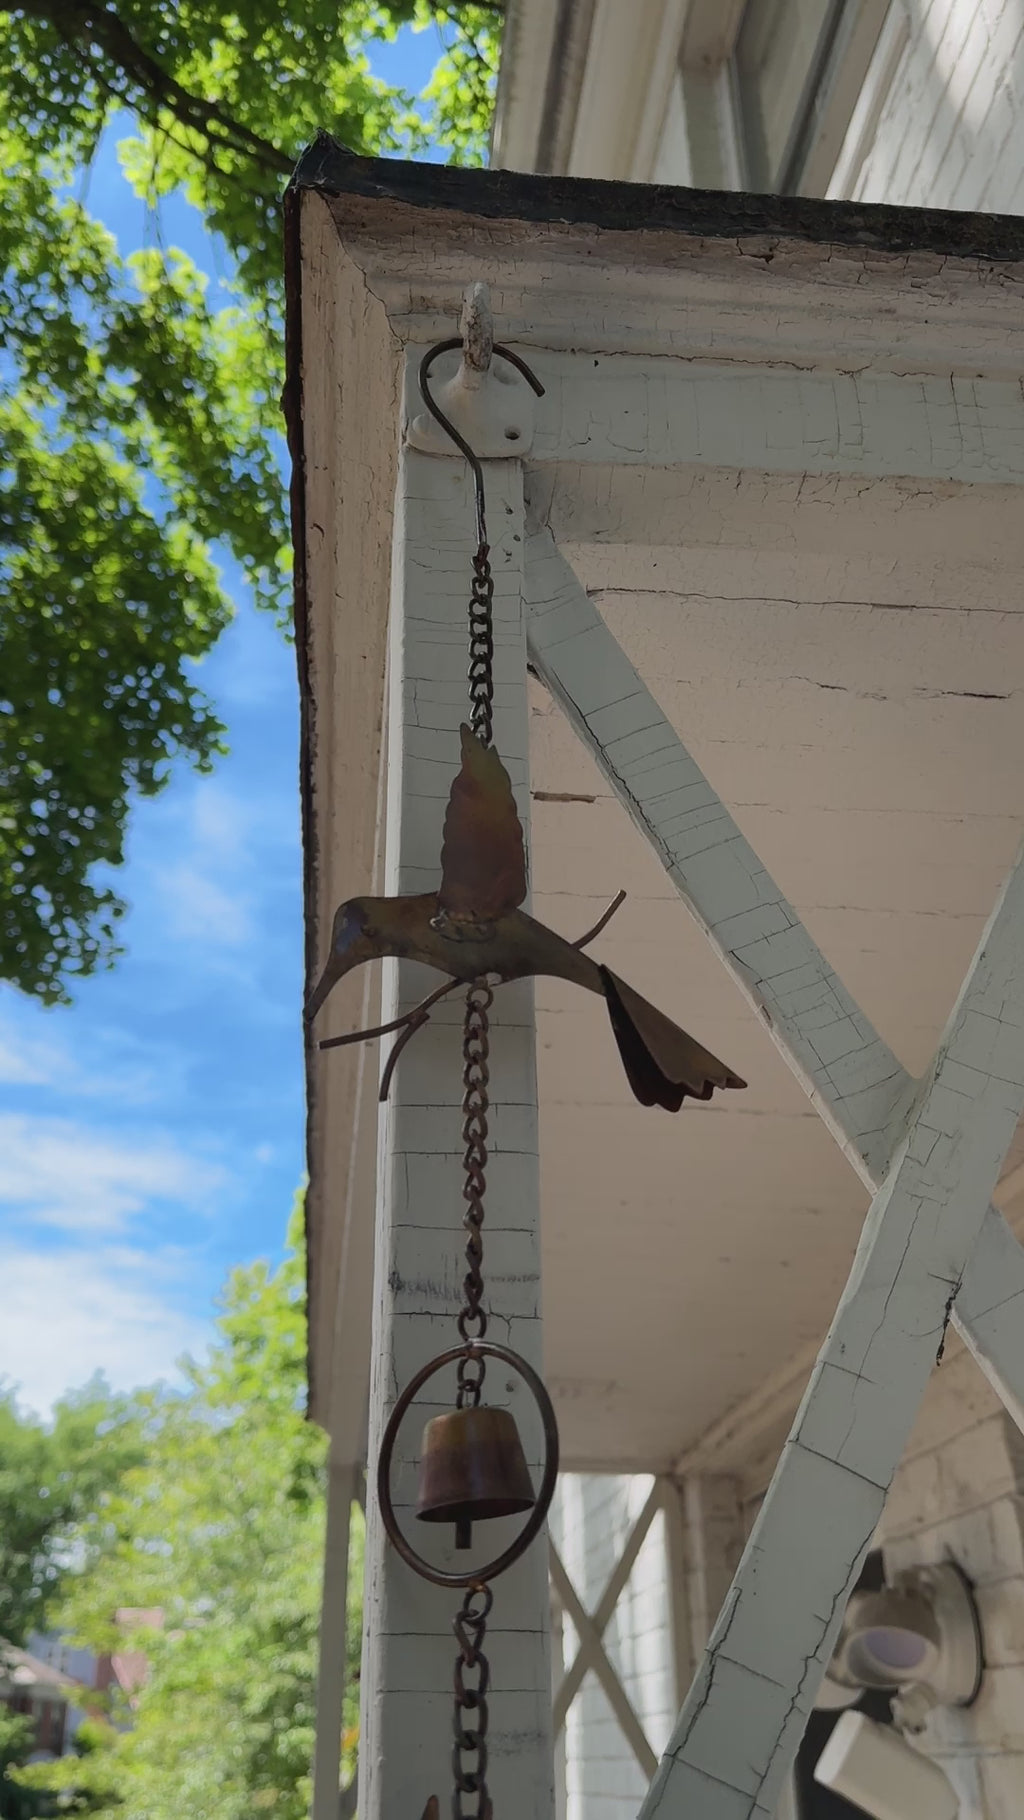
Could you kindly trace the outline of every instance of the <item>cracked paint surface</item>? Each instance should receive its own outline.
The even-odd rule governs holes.
[[[730,969],[764,1017],[844,1148],[876,1190],[848,1283],[698,1675],[642,1812],[646,1819],[698,1811],[702,1820],[748,1820],[771,1811],[835,1641],[845,1599],[864,1558],[978,1236],[998,1219],[988,1201],[1024,1105],[1024,866],[1019,862],[992,918],[926,1084],[912,1104],[913,1085],[824,961],[607,630],[546,532],[540,532],[528,549],[529,648],[535,667],[554,692]]]
[[[444,811],[459,752],[458,726],[467,714],[465,619],[474,539],[472,498],[463,464],[404,452],[396,520],[400,550],[391,622],[388,786],[385,891],[406,893],[436,888]],[[403,1052],[380,1123],[369,1456],[377,1460],[383,1427],[401,1389],[429,1358],[458,1342],[455,1324],[465,1270],[461,1165],[462,997],[454,995]],[[429,1792],[450,1786],[452,1668],[456,1650],[450,1623],[462,1595],[423,1583],[387,1543],[373,1496],[368,1501],[360,1802],[376,1814],[420,1813]],[[537,1112],[532,989],[530,984],[502,988],[492,1004],[488,1186],[484,1244],[488,1336],[541,1363]],[[493,1662],[488,1781],[498,1810],[524,1804],[543,1819],[553,1803],[548,1640],[537,1621],[548,1613],[546,1559],[540,1542],[496,1586],[487,1646]],[[495,581],[495,740],[511,775],[524,828],[529,829],[525,655],[520,580],[522,509],[520,469],[511,462],[488,467],[488,502]],[[418,1551],[450,1570],[466,1567],[447,1530],[415,1520],[421,1427],[430,1416],[454,1405],[454,1369],[426,1386],[398,1437],[392,1482],[395,1510]],[[514,1410],[535,1479],[540,1462],[541,1432],[524,1385],[492,1362],[487,1378],[486,1400]],[[382,1019],[397,1016],[438,982],[429,969],[385,965]],[[521,1519],[477,1526],[473,1558],[482,1561],[505,1548]]]

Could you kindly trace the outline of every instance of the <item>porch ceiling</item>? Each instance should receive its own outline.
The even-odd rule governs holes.
[[[772,874],[895,1055],[918,1074],[926,1066],[1024,825],[1024,546],[1020,488],[1020,225],[887,210],[422,171],[344,158],[318,145],[291,203],[291,441],[298,457],[299,650],[305,715],[304,757],[309,975],[321,964],[331,912],[341,898],[373,887],[388,553],[404,347],[449,335],[460,289],[471,277],[491,281],[504,337],[530,351],[550,385],[526,482],[602,616]],[[546,981],[537,988],[547,1366],[569,1465],[652,1468],[673,1462],[821,1334],[846,1275],[868,1196],[554,702],[537,683],[532,696],[533,880],[536,913],[570,936],[625,885],[630,895],[595,951],[750,1080],[748,1092],[676,1116],[641,1109],[629,1098],[601,1004]],[[334,1432],[340,1455],[359,1456],[369,1371],[375,1058],[344,1050],[309,1059],[312,1410]],[[723,433],[727,442],[751,405],[762,411],[763,467],[778,426],[778,471],[762,472],[757,460],[672,455],[677,429],[665,430],[658,468],[633,420],[624,427],[613,370],[593,443],[573,417],[573,366],[658,354],[674,388],[663,422],[679,426],[692,362],[753,379]],[[870,399],[869,452],[858,468],[852,424],[831,472],[803,472],[800,379],[776,425],[776,399],[795,368],[827,375],[814,399],[850,378],[840,359],[886,375]],[[373,983],[348,980],[332,1001],[332,1031],[372,1020]],[[989,443],[960,421],[958,384],[993,379]],[[902,478],[886,425],[902,448],[921,405],[926,478]],[[646,389],[649,430],[663,404],[661,380]],[[1006,1178],[1024,1157],[1019,1133]]]
[[[562,545],[609,626],[758,853],[884,1039],[915,1075],[926,1068],[1024,826],[1024,615],[1014,577],[1024,557],[1024,529],[1005,489],[880,482],[819,488],[747,475],[722,513],[720,475],[682,474],[675,543]],[[568,934],[587,925],[620,884],[630,897],[601,941],[601,956],[747,1077],[750,1089],[672,1118],[638,1107],[626,1089],[601,1005],[547,980],[538,984],[546,1351],[569,1456],[592,1464],[670,1462],[824,1329],[847,1272],[868,1196],[553,701],[536,683],[533,698],[533,876],[539,915]],[[555,500],[552,525],[563,537],[575,514]]]

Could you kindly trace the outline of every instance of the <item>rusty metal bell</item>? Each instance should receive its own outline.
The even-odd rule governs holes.
[[[479,1406],[450,1411],[433,1418],[425,1425],[420,1465],[417,1516],[421,1521],[455,1523],[455,1547],[461,1550],[470,1547],[472,1522],[525,1512],[534,1506],[535,1495],[515,1419],[509,1410]]]

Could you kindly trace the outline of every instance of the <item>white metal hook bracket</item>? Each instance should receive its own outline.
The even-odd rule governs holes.
[[[435,383],[434,392],[438,405],[480,459],[522,456],[530,451],[533,437],[535,397],[530,387],[507,361],[492,361],[494,336],[489,287],[477,280],[465,290],[460,325],[463,349],[440,357],[438,368],[447,360],[450,369]],[[456,457],[459,453],[440,425],[424,411],[411,418],[407,430],[408,445],[426,453]]]

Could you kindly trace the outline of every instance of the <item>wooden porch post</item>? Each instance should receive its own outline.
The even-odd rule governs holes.
[[[342,1717],[346,1666],[348,1569],[351,1509],[356,1494],[357,1468],[330,1459],[328,1469],[327,1510],[317,1684],[315,1751],[314,1755],[312,1820],[339,1820]]]
[[[399,1394],[420,1365],[457,1342],[456,1318],[465,1271],[461,1159],[463,994],[454,994],[405,1050],[381,1115],[373,1319],[359,1806],[362,1820],[418,1820],[433,1793],[447,1812],[452,1784],[452,1684],[456,1647],[451,1624],[463,1596],[423,1582],[398,1558],[382,1530],[374,1483],[383,1427]],[[466,614],[475,537],[472,495],[464,462],[404,450],[396,502],[390,636],[385,891],[411,893],[437,888],[444,808],[459,756],[458,723],[468,718]],[[499,989],[491,1013],[489,1156],[483,1265],[490,1338],[513,1347],[540,1367],[537,1111],[532,985]],[[488,1782],[496,1812],[553,1815],[549,1605],[546,1546],[540,1538],[514,1569],[496,1582],[485,1647],[491,1665]],[[522,600],[523,505],[520,464],[495,460],[486,467],[488,520],[495,585],[495,743],[510,773],[524,830],[529,828],[526,674]],[[444,1566],[465,1569],[448,1530],[415,1521],[416,1471],[424,1420],[454,1402],[453,1371],[434,1380],[403,1426],[395,1452],[393,1487],[396,1512],[418,1550]],[[542,1435],[519,1380],[491,1365],[484,1398],[514,1408],[536,1485]],[[392,1018],[439,982],[437,975],[404,963],[385,966],[382,1019]],[[493,1557],[523,1520],[477,1525],[472,1560]]]

